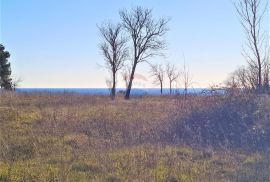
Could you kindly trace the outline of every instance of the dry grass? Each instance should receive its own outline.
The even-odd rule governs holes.
[[[187,96],[176,96],[172,97],[166,96],[143,96],[126,101],[119,95],[114,102],[101,95],[87,95],[64,93],[60,94],[38,93],[0,93],[0,181],[110,181],[237,181],[270,181],[269,169],[270,163],[270,153],[266,151],[243,150],[239,148],[206,145],[183,138],[179,128],[197,111],[207,108],[207,112],[223,103],[224,96]],[[266,102],[259,102],[260,112],[268,113],[263,122],[266,127],[270,106]]]

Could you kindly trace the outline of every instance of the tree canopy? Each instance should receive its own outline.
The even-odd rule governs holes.
[[[10,78],[11,74],[11,66],[8,60],[9,57],[10,59],[10,55],[8,51],[5,51],[5,47],[1,44],[0,45],[0,84],[1,88],[8,90],[11,90],[12,88],[12,79]]]

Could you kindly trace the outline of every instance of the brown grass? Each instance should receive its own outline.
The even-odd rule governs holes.
[[[207,96],[194,96],[190,95],[186,98],[182,96],[145,96],[134,98],[128,101],[123,99],[119,94],[114,102],[104,95],[89,95],[65,93],[0,93],[0,181],[143,181],[260,181],[269,180],[270,176],[267,172],[270,165],[269,152],[247,150],[242,147],[213,145],[201,142],[191,139],[183,137],[183,124],[189,121],[196,121],[196,126],[201,127],[194,116],[195,112],[206,113],[222,107],[227,100],[226,96],[217,95]],[[270,106],[265,102],[266,96],[255,108],[259,110],[265,118],[257,118],[262,128],[268,124]],[[202,114],[200,119],[209,117],[211,122],[218,117]],[[193,129],[189,134],[196,134]],[[196,137],[205,137],[201,134]],[[246,114],[243,109],[242,114]]]

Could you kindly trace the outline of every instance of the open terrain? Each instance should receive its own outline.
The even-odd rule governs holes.
[[[166,181],[170,182],[179,181],[270,181],[270,151],[268,147],[270,135],[270,104],[268,96],[238,95],[204,95],[194,96],[190,95],[166,96],[139,96],[130,100],[124,100],[122,95],[118,95],[115,101],[111,101],[107,96],[64,93],[7,93],[0,93],[0,181],[45,181],[108,181],[112,182],[123,181]]]

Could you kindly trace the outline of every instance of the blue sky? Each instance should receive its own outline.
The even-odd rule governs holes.
[[[124,8],[129,9],[138,5],[148,8],[152,8],[155,17],[165,16],[171,18],[169,25],[170,30],[166,36],[168,48],[165,52],[166,58],[151,58],[152,62],[160,63],[168,61],[174,64],[181,70],[183,63],[183,54],[184,54],[192,76],[195,87],[205,87],[213,83],[219,83],[225,80],[230,72],[245,62],[241,54],[241,47],[244,43],[243,31],[231,0],[173,0],[169,1],[159,0],[116,0],[112,1],[104,0],[1,0],[1,12],[0,19],[1,23],[0,34],[1,41],[12,56],[10,60],[12,64],[13,76],[22,78],[21,87],[56,87],[60,88],[75,87],[79,88],[100,87],[106,87],[105,79],[109,77],[108,71],[101,66],[104,62],[97,45],[100,40],[97,25],[108,20],[119,21],[118,10]],[[148,78],[147,82],[140,84],[144,87],[153,87],[149,72],[149,67],[145,64],[140,64],[137,69],[138,73]],[[119,76],[119,88],[124,86]]]

